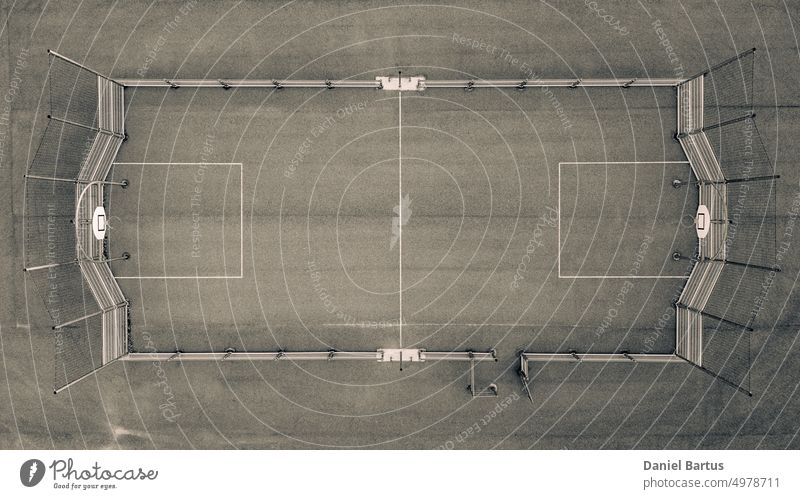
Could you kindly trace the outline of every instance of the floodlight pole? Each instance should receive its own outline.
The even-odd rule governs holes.
[[[107,311],[102,309],[93,313],[87,314],[78,318],[56,325],[51,328],[54,330],[58,330],[71,325],[88,319],[102,314]]]
[[[734,261],[729,260],[725,259],[711,258],[704,258],[706,260],[743,267],[747,268],[751,268],[773,272],[781,272],[781,268],[777,267],[771,267],[753,264]]]
[[[729,319],[726,319],[693,307],[688,306],[681,303],[675,303],[676,307],[681,307],[685,309],[719,321],[727,323],[737,327],[743,328],[749,332],[753,332],[752,328],[746,325],[738,323]]]
[[[686,83],[700,76],[706,75],[715,70],[720,68],[745,56],[756,51],[756,48],[754,47],[738,54],[716,65],[701,72],[697,73],[690,77],[680,81],[680,84]]]
[[[780,175],[776,174],[774,175],[768,175],[737,179],[730,179],[718,181],[703,181],[699,180],[696,182],[700,185],[725,185],[735,183],[769,180],[774,180],[780,178]]]
[[[73,179],[54,177],[49,177],[37,175],[25,174],[23,178],[37,180],[53,181],[77,184],[88,184],[111,185],[116,185],[125,188],[129,185],[129,181],[126,179],[119,181],[97,180],[93,181],[82,179]]]
[[[100,133],[113,136],[125,140],[127,139],[127,135],[122,133],[114,132],[106,129],[100,128],[95,127],[71,121],[66,119],[53,116],[48,113],[47,118],[51,120],[67,124],[73,126]]]
[[[54,389],[52,393],[57,394],[67,389],[73,385],[97,373],[108,366],[114,363],[120,359],[114,359],[104,364],[103,364],[90,372],[83,375],[69,382],[63,386]]]
[[[28,179],[37,180],[41,180],[61,182],[72,183],[74,184],[79,182],[78,179],[73,179],[53,177],[48,177],[36,175],[26,174],[25,173],[24,178]]]
[[[708,369],[689,360],[679,356],[679,357],[692,366],[712,377],[717,380],[718,380],[742,393],[749,397],[753,397],[753,393],[730,381]]]
[[[102,259],[76,259],[69,261],[42,265],[23,268],[23,271],[28,272],[53,268],[81,263],[105,263],[122,260],[126,260],[130,259],[130,253],[124,252],[121,256],[112,258]]]
[[[113,82],[119,84],[119,82],[110,77],[96,71],[74,60],[56,52],[50,49],[46,49],[48,54],[61,59],[84,70],[89,72]]]

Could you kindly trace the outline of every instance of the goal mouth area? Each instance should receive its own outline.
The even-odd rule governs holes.
[[[23,228],[24,236],[24,269],[42,298],[53,323],[55,348],[54,391],[59,392],[128,353],[129,318],[128,303],[112,275],[108,262],[114,260],[107,253],[106,236],[108,227],[105,209],[105,189],[110,185],[126,186],[125,182],[106,181],[111,165],[125,137],[123,88],[120,84],[50,50],[48,82],[50,93],[50,112],[47,126],[26,175]]]
[[[755,125],[753,106],[754,49],[750,49],[678,85],[678,129],[676,137],[689,160],[697,181],[699,205],[695,221],[698,238],[698,250],[692,271],[676,305],[676,355],[750,396],[750,338],[753,324],[761,309],[776,272],[780,271],[778,264],[776,224],[776,173]]]

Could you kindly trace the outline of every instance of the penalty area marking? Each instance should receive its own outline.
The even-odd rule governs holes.
[[[243,211],[243,163],[205,162],[113,162],[112,168],[117,165],[124,166],[140,166],[143,168],[146,166],[194,166],[202,165],[209,166],[226,166],[231,167],[238,166],[240,175],[240,208],[239,212],[240,230],[240,271],[239,275],[203,276],[114,276],[116,280],[129,279],[138,279],[142,280],[157,279],[243,279],[243,262],[244,258],[243,231],[244,224]]]

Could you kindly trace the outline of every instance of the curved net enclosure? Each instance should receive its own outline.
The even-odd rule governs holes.
[[[114,157],[124,138],[123,90],[121,85],[57,54],[50,53],[49,68],[50,115],[49,121],[26,175],[24,221],[24,263],[27,274],[42,298],[53,323],[55,356],[54,390],[58,392],[126,353],[128,330],[128,305],[111,273],[104,243],[93,234],[92,215],[96,207],[103,205],[105,181]]]
[[[699,185],[699,203],[709,209],[711,223],[708,235],[699,242],[699,258],[678,301],[677,354],[713,375],[746,393],[750,394],[750,336],[754,321],[763,307],[777,269],[776,212],[776,175],[756,126],[753,111],[754,49],[743,53],[679,85],[679,123],[678,138],[688,157]]]

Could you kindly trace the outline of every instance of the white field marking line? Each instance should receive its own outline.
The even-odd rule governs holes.
[[[599,161],[597,162],[559,162],[559,165],[565,164],[576,165],[587,165],[608,164],[627,165],[650,164],[684,164],[688,165],[691,163],[688,161],[627,161],[607,162]]]
[[[570,279],[688,279],[688,275],[684,276],[666,275],[560,275],[559,278]]]
[[[398,95],[398,176],[399,180],[398,185],[398,191],[399,195],[398,200],[398,229],[399,263],[399,345],[402,349],[403,341],[403,299],[402,295],[403,291],[402,268],[402,234],[403,216],[402,212],[403,208],[402,181],[402,90],[398,90]],[[403,80],[399,79],[400,85]]]
[[[121,280],[126,279],[130,280],[137,279],[141,280],[152,279],[211,279],[242,279],[243,275],[233,276],[222,275],[220,276],[153,276],[115,276],[115,280]]]
[[[243,163],[207,162],[113,162],[112,167],[116,165],[137,166],[161,166],[182,165],[187,166],[198,165],[221,166],[239,166],[240,172],[240,272],[238,276],[230,276],[226,275],[218,276],[114,276],[115,280],[131,279],[129,280],[138,279],[142,280],[153,279],[243,279],[243,228],[244,224],[243,213]]]
[[[244,225],[243,210],[243,164],[239,162],[240,170],[240,268],[239,279],[243,278],[244,269],[243,242],[243,229]]]
[[[448,327],[452,326],[459,327],[481,327],[485,326],[494,327],[541,327],[543,324],[519,323],[403,323],[402,326],[407,327]],[[400,324],[394,324],[388,323],[379,325],[358,323],[325,323],[317,325],[312,324],[309,326],[328,327],[355,327],[371,329],[383,329],[400,326]]]
[[[628,165],[651,164],[655,165],[662,164],[673,164],[690,165],[690,161],[623,161],[611,162],[599,161],[591,162],[588,161],[584,162],[559,162],[558,171],[558,243],[557,248],[558,278],[569,279],[687,279],[688,277],[684,275],[677,276],[669,275],[585,275],[563,275],[561,271],[561,169],[561,165]]]
[[[223,165],[225,166],[242,165],[242,163],[223,162],[115,162],[111,165],[126,165],[141,166],[160,165],[164,166],[169,165]]]

